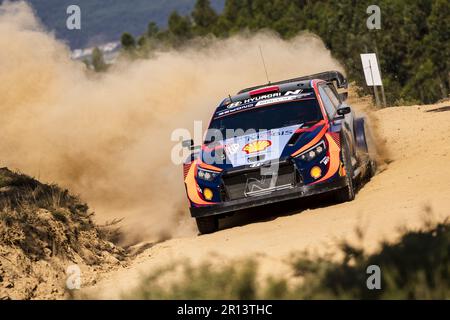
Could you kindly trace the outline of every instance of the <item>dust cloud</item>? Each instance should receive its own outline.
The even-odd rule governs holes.
[[[197,45],[178,51],[159,52],[151,59],[131,62],[121,61],[105,74],[95,75],[88,73],[83,63],[71,60],[68,47],[43,28],[29,7],[24,2],[4,3],[0,8],[0,166],[6,166],[34,176],[44,181],[57,183],[80,195],[91,206],[100,222],[117,218],[124,218],[123,227],[128,236],[128,241],[190,235],[197,233],[189,216],[182,178],[182,168],[172,163],[170,155],[175,143],[170,140],[172,131],[177,128],[192,129],[194,120],[203,120],[205,127],[213,110],[223,97],[234,93],[243,87],[264,83],[266,78],[259,54],[259,45],[263,51],[270,79],[274,81],[311,73],[334,69],[342,71],[342,67],[332,57],[319,38],[309,34],[303,34],[289,41],[285,41],[270,33],[265,32],[250,36],[241,35],[225,40],[210,40],[207,45]]]

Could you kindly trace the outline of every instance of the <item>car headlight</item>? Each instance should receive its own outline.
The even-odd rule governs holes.
[[[203,180],[210,181],[214,180],[219,174],[218,172],[214,172],[214,171],[207,170],[200,168],[198,168],[197,175],[197,177]]]
[[[322,154],[326,149],[326,146],[324,141],[323,140],[311,148],[298,155],[295,157],[304,161],[310,161],[314,159],[318,156]]]

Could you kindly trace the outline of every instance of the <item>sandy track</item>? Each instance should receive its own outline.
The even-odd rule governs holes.
[[[313,207],[311,203],[291,203],[287,205],[279,205],[257,210],[225,221],[222,230],[214,234],[187,238],[177,238],[157,244],[147,249],[137,256],[129,267],[122,268],[112,273],[100,275],[98,284],[84,290],[84,293],[101,298],[119,298],[121,294],[133,288],[144,273],[158,266],[172,263],[187,258],[196,263],[210,258],[220,261],[251,256],[256,256],[261,262],[261,274],[284,274],[288,269],[285,259],[294,251],[308,250],[319,254],[335,251],[337,240],[348,239],[355,239],[355,228],[360,227],[364,232],[364,246],[369,250],[375,250],[381,240],[393,240],[398,234],[398,228],[402,226],[414,227],[422,224],[427,208],[437,218],[449,217],[450,210],[450,103],[426,106],[395,107],[378,111],[374,114],[379,121],[379,130],[389,149],[389,165],[361,189],[353,202],[335,205],[328,203],[321,207]]]

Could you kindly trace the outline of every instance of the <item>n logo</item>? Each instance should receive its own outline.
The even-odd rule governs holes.
[[[273,172],[270,176],[272,177],[268,178],[268,175],[262,175],[260,180],[259,180],[255,178],[249,178],[247,181],[246,190],[245,195],[248,196],[254,194],[258,194],[267,190],[269,194],[271,192],[269,191],[268,191],[276,186],[276,184],[278,176],[277,172]]]
[[[260,169],[260,174],[259,178],[248,178],[246,183],[245,192],[245,196],[252,196],[257,195],[270,194],[272,190],[276,187],[278,178],[279,163],[270,162],[270,166],[266,166],[263,164]]]

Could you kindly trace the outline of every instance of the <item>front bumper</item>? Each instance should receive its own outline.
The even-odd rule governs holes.
[[[209,206],[199,207],[191,207],[190,210],[192,217],[200,217],[216,215],[230,213],[234,211],[251,208],[284,201],[320,194],[343,188],[347,185],[345,177],[337,177],[334,181],[330,182],[327,181],[319,184],[296,187],[285,190],[275,191],[268,195],[260,196],[228,201]]]

